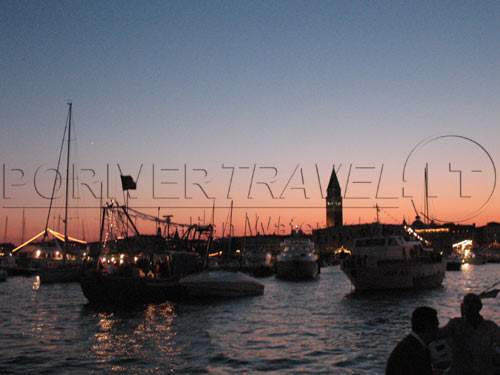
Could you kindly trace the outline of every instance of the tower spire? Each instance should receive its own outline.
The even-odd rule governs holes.
[[[335,170],[335,165],[333,167],[329,182],[327,189],[326,204],[326,219],[327,227],[338,227],[343,225],[343,218],[342,197],[340,185]]]

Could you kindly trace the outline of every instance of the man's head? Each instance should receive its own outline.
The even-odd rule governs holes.
[[[435,339],[438,331],[439,325],[439,321],[437,315],[437,311],[431,307],[423,306],[415,309],[412,314],[411,321],[412,326],[412,330],[421,337],[424,342],[428,343]]]
[[[482,307],[482,303],[480,297],[474,293],[470,293],[465,296],[461,305],[461,309],[463,317],[467,320],[473,320],[477,318]]]

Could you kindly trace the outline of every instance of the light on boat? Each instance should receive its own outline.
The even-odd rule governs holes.
[[[35,253],[35,257],[38,258],[39,258],[41,254],[41,250],[39,249],[37,249]]]
[[[125,254],[120,254],[120,258],[121,260],[124,259]]]
[[[114,257],[111,257],[111,262],[113,263],[117,262],[116,261]]]
[[[136,256],[134,256],[134,262],[136,263],[138,261],[138,257]]]
[[[101,260],[102,263],[105,263],[106,261],[106,257],[102,257]]]
[[[124,262],[124,260],[122,259],[120,259],[119,263],[121,266]]]

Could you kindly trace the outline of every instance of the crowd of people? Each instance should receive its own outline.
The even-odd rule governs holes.
[[[439,374],[460,375],[495,375],[500,374],[500,328],[495,322],[483,318],[480,312],[482,305],[481,299],[478,295],[470,293],[465,296],[461,305],[461,317],[451,319],[444,327],[439,328],[439,322],[436,309],[426,306],[418,307],[413,312],[411,319],[412,332],[399,342],[390,355],[387,363],[386,370],[386,375],[435,375]]]

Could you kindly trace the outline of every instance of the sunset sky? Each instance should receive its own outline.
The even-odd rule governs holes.
[[[25,210],[25,239],[43,229],[48,201],[39,195],[50,191],[53,176],[46,169],[55,167],[66,118],[68,100],[73,102],[72,160],[75,165],[75,198],[72,202],[70,233],[76,237],[97,238],[99,200],[90,191],[99,194],[101,181],[105,192],[123,202],[119,181],[119,169],[135,178],[143,165],[131,205],[150,213],[173,214],[176,222],[210,221],[212,203],[215,198],[215,221],[219,235],[232,198],[235,208],[233,216],[237,234],[243,233],[245,212],[260,231],[273,232],[277,223],[302,225],[306,229],[325,225],[324,193],[332,167],[336,166],[344,195],[345,223],[372,222],[376,216],[375,205],[381,206],[380,219],[389,223],[413,220],[412,198],[419,211],[423,209],[424,167],[428,163],[432,216],[439,220],[481,224],[500,219],[500,196],[496,184],[496,165],[500,165],[500,2],[395,2],[215,1],[84,1],[5,1],[0,2],[0,162],[2,166],[2,199],[0,211],[0,241],[21,241],[22,206]],[[58,208],[50,222],[57,227]],[[61,192],[56,205],[63,205]],[[7,216],[7,238],[3,235]]]

